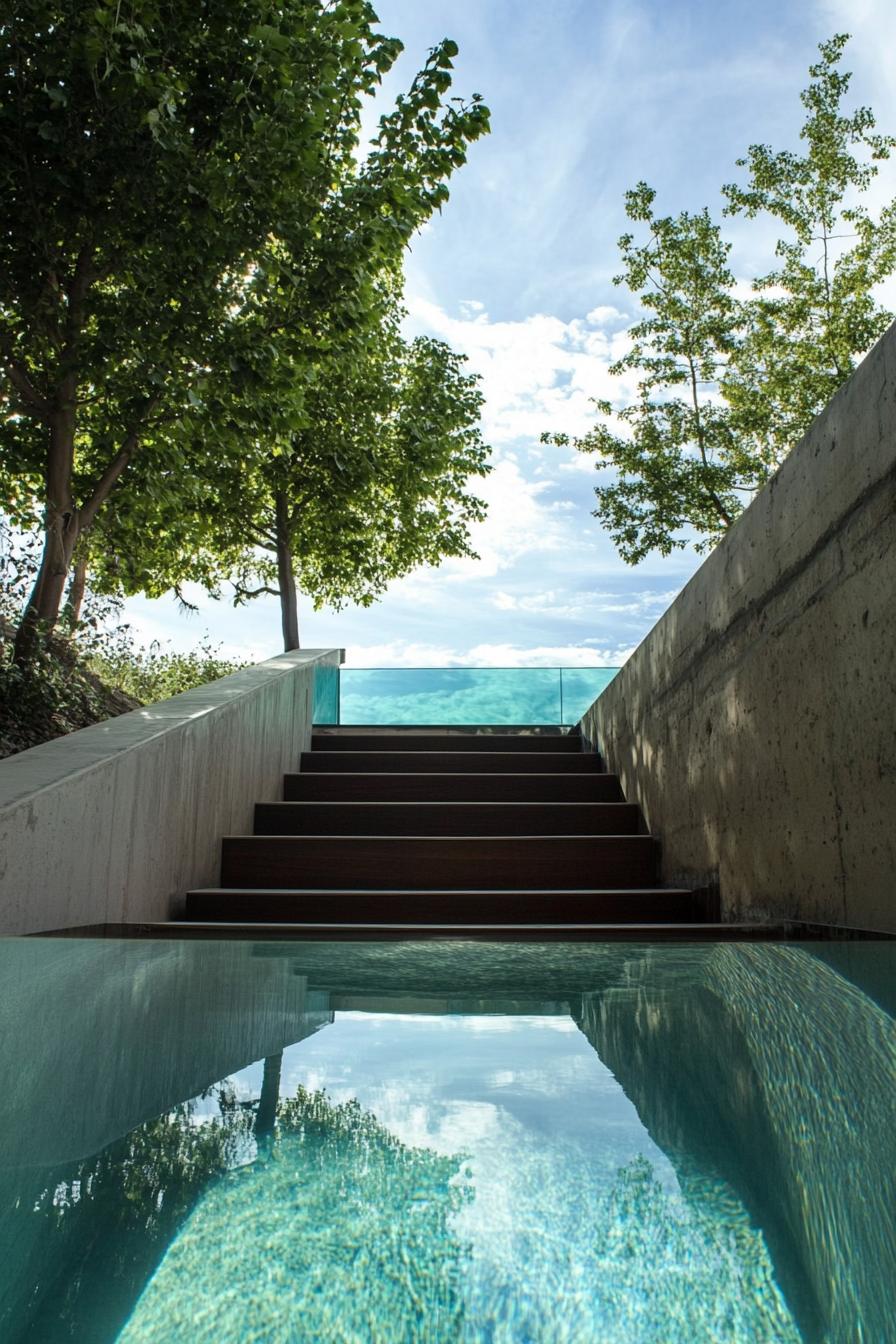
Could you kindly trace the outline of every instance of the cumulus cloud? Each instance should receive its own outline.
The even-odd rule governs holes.
[[[480,643],[468,649],[396,640],[381,644],[355,645],[347,651],[346,668],[400,667],[405,668],[487,667],[495,668],[548,667],[619,667],[633,652],[634,645],[614,645],[594,647],[590,639],[574,645],[569,644],[523,646],[510,643]]]
[[[552,589],[544,592],[529,592],[519,596],[500,590],[493,594],[491,602],[498,611],[510,611],[547,616],[557,619],[585,621],[598,618],[603,615],[629,615],[639,617],[645,614],[657,614],[666,608],[677,594],[677,590],[650,590],[639,592],[572,591]]]
[[[525,439],[535,443],[545,429],[576,435],[584,433],[594,422],[593,398],[602,397],[622,406],[635,394],[634,380],[612,376],[608,369],[628,349],[630,317],[608,304],[592,309],[586,316],[566,321],[543,312],[518,320],[492,320],[480,301],[463,300],[457,316],[427,298],[412,295],[408,301],[411,329],[427,331],[467,355],[470,369],[481,376],[485,402],[482,429],[487,440],[498,449]]]

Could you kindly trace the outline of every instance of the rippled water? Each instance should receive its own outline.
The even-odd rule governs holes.
[[[404,1341],[758,1342],[847,1344],[896,1340],[890,1285],[896,1281],[893,1109],[896,1056],[890,989],[896,980],[896,943],[741,945],[272,944],[18,940],[1,944],[0,1059],[0,1337],[5,1341]]]

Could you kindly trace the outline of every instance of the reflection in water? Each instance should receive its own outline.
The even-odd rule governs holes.
[[[187,1103],[137,1128],[95,1157],[69,1166],[36,1173],[4,1173],[0,1187],[0,1245],[4,1270],[0,1338],[46,1341],[114,1339],[135,1298],[210,1179],[242,1161],[251,1137],[250,1118],[225,1086],[214,1090],[221,1118],[197,1125],[195,1103]],[[21,1257],[22,1248],[31,1251],[27,1259]]]
[[[682,1198],[671,1171],[584,1040],[555,1021],[466,1018],[444,1021],[352,1015],[326,1034],[284,1054],[283,1075],[325,1076],[364,1095],[339,1102],[299,1086],[294,1100],[279,1104],[274,1142],[265,1159],[215,1183],[200,1200],[138,1303],[122,1339],[160,1344],[185,1337],[201,1342],[277,1338],[288,1320],[293,1339],[339,1341],[347,1339],[513,1341],[593,1340],[624,1344],[634,1339],[676,1344],[694,1339],[798,1341],[761,1240],[730,1189],[691,1205]],[[561,1119],[562,1109],[585,1104],[590,1114]],[[648,1146],[665,1183],[644,1155],[618,1162]],[[416,1135],[417,1147],[401,1141],[395,1130]]]
[[[767,1339],[796,1344],[798,1337],[776,1285],[764,1246],[730,1189],[693,1207],[680,1196],[673,1172],[585,1041],[561,1019],[431,1019],[349,1014],[321,1036],[285,1053],[280,1068],[288,1087],[299,1077],[322,1079],[347,1099],[336,1105],[298,1085],[297,1103],[281,1104],[270,1160],[216,1185],[202,1198],[136,1307],[123,1340],[171,1341],[187,1330],[198,1341],[276,1337],[277,1324],[289,1321],[296,1340],[540,1340],[664,1341]],[[347,1147],[317,1147],[304,1112],[310,1097],[329,1118],[323,1133],[353,1134]],[[409,1153],[419,1169],[406,1170]]]
[[[892,1017],[837,968],[872,986],[892,982],[896,945],[858,945],[842,957],[792,945],[642,946],[115,944],[33,943],[0,947],[12,988],[0,1005],[0,1336],[5,1341],[153,1341],[341,1340],[596,1341],[607,1344],[677,1344],[702,1340],[782,1344],[886,1344],[896,1338],[889,1288],[896,1279],[893,1103],[896,1051]]]
[[[402,1144],[354,1100],[334,1106],[323,1093],[301,1090],[278,1106],[275,1143],[262,1160],[234,1171],[213,1185],[172,1247],[121,1336],[123,1343],[297,1338],[312,1341],[419,1338],[418,1328],[431,1340],[456,1339],[460,1323],[462,1247],[451,1229],[451,1217],[470,1195],[461,1170],[462,1155],[452,1158]]]
[[[769,1242],[778,1274],[807,1338],[842,1342],[896,1340],[892,1285],[896,1280],[896,1034],[892,1017],[856,987],[804,949],[792,946],[728,945],[695,957],[691,950],[654,949],[630,961],[621,983],[597,995],[583,996],[579,1020],[582,1030],[621,1082],[657,1143],[673,1158],[686,1191],[721,1176],[738,1191]],[[877,973],[880,946],[869,945],[866,960]],[[891,971],[896,967],[896,942],[888,946]],[[851,954],[861,967],[861,944]]]

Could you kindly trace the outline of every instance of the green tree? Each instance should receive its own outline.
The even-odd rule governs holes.
[[[722,388],[743,435],[766,452],[771,468],[779,464],[894,317],[875,300],[875,287],[896,270],[896,199],[874,215],[862,201],[878,172],[878,162],[888,159],[896,143],[894,136],[877,134],[872,109],[863,106],[847,113],[842,106],[852,77],[837,67],[849,37],[840,33],[819,46],[821,60],[809,68],[812,82],[800,97],[807,114],[801,133],[805,152],[775,151],[763,144],[753,144],[737,166],[748,169],[747,185],[725,185],[726,214],[773,218],[789,232],[775,247],[779,265],[752,283],[755,297],[744,305],[745,332]]]
[[[297,589],[308,595],[316,606],[341,607],[347,600],[368,606],[391,581],[423,563],[436,564],[447,556],[472,555],[467,525],[484,517],[484,503],[468,491],[469,478],[489,471],[478,425],[482,397],[476,376],[463,372],[464,359],[440,342],[423,337],[406,344],[395,332],[367,350],[367,358],[347,365],[335,359],[306,393],[308,424],[274,445],[262,445],[258,460],[227,463],[211,514],[216,529],[210,548],[220,554],[228,539],[243,542],[236,593],[238,603],[264,590],[280,597],[284,648],[299,648]]]
[[[447,197],[446,180],[489,121],[480,99],[446,101],[455,44],[443,41],[380,127],[377,145],[360,166],[356,157],[361,107],[401,51],[401,43],[375,32],[376,15],[367,0],[289,0],[273,9],[265,0],[224,0],[215,6],[184,0],[123,0],[116,5],[85,0],[24,0],[0,26],[0,187],[9,224],[0,237],[0,394],[4,398],[0,462],[9,516],[26,521],[38,500],[44,513],[44,559],[16,641],[19,661],[28,659],[39,625],[54,625],[75,551],[137,460],[161,510],[176,513],[183,479],[200,475],[210,456],[239,450],[238,438],[213,428],[198,453],[196,423],[211,416],[223,388],[237,382],[247,400],[242,420],[264,409],[280,378],[288,376],[280,342],[326,345],[325,321],[339,329],[362,324],[371,278],[398,264],[408,237]],[[294,298],[258,348],[248,352],[241,318],[265,285],[291,286]]]
[[[875,133],[871,109],[842,110],[851,77],[837,68],[848,38],[840,34],[819,47],[821,59],[810,68],[811,84],[800,96],[807,114],[801,133],[803,154],[753,144],[738,165],[747,168],[747,184],[725,186],[726,214],[773,218],[788,231],[775,250],[779,265],[753,282],[751,297],[739,299],[729,259],[731,247],[707,211],[662,218],[653,213],[654,191],[643,182],[625,196],[628,217],[648,233],[640,242],[629,232],[619,239],[624,271],[615,279],[638,298],[647,315],[631,329],[632,346],[610,372],[640,376],[635,402],[616,410],[607,400],[595,403],[603,421],[574,443],[580,450],[596,454],[598,468],[613,468],[616,479],[596,487],[597,514],[626,561],[636,564],[654,549],[666,554],[693,541],[700,550],[715,543],[781,462],[893,317],[875,300],[875,286],[896,270],[896,201],[873,214],[862,199],[896,140]],[[553,434],[544,439],[567,444],[569,436]]]
[[[637,293],[648,315],[630,329],[631,349],[610,368],[615,375],[638,374],[637,400],[614,415],[610,402],[596,401],[597,410],[608,419],[575,443],[580,450],[597,453],[599,467],[615,466],[618,479],[597,489],[598,507],[595,511],[628,563],[637,563],[655,548],[665,555],[683,543],[680,530],[688,526],[709,537],[720,535],[741,509],[739,491],[753,489],[762,478],[762,469],[735,431],[730,410],[715,393],[738,339],[739,310],[727,257],[730,250],[706,210],[694,215],[683,212],[675,218],[654,215],[655,192],[643,182],[625,195],[628,218],[647,227],[648,240],[639,244],[630,232],[619,240],[625,270],[615,279]],[[570,442],[567,435],[542,436],[562,445]]]
[[[464,372],[464,358],[434,339],[403,340],[399,328],[402,311],[391,295],[378,322],[317,357],[297,353],[291,367],[301,386],[295,397],[285,393],[260,425],[247,427],[240,454],[223,455],[183,489],[177,518],[164,519],[138,467],[104,533],[106,559],[99,557],[93,581],[108,591],[161,593],[194,581],[220,597],[226,580],[233,580],[236,605],[266,593],[280,597],[284,648],[299,648],[298,591],[305,593],[315,605],[370,604],[390,581],[422,563],[435,564],[447,556],[470,555],[469,524],[484,517],[484,504],[469,490],[469,480],[490,470],[478,425],[482,398],[476,376]],[[133,554],[139,564],[130,567],[118,529],[153,535],[153,546]],[[223,405],[215,418],[227,420]]]

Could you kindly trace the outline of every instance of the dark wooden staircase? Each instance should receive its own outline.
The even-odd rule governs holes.
[[[624,800],[618,778],[604,771],[599,756],[585,752],[579,736],[548,730],[317,729],[298,773],[285,776],[284,801],[256,804],[254,835],[224,838],[220,887],[188,892],[185,919],[196,922],[271,923],[369,933],[390,929],[457,932],[590,926],[704,923],[715,918],[702,892],[660,886],[658,841],[646,833],[639,807]]]

